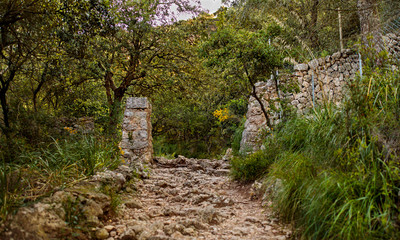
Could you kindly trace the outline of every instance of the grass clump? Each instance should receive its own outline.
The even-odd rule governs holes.
[[[7,163],[3,160],[0,170],[0,221],[4,221],[9,213],[13,213],[19,206],[36,200],[41,197],[46,196],[55,190],[65,188],[71,186],[75,183],[92,175],[97,171],[107,168],[112,169],[117,167],[120,162],[119,156],[120,153],[117,144],[97,136],[84,134],[74,134],[61,140],[56,139],[51,143],[44,145],[39,148],[23,150],[13,163]]]
[[[308,116],[296,116],[283,123],[265,140],[265,152],[257,152],[244,158],[235,159],[232,163],[232,175],[238,179],[249,180],[265,177],[267,182],[275,182],[278,178],[282,184],[279,190],[272,196],[273,206],[279,215],[296,226],[298,237],[304,239],[400,239],[400,213],[399,209],[400,173],[399,157],[400,149],[400,73],[375,69],[366,74],[363,78],[358,78],[349,83],[349,96],[341,107],[326,105],[316,109]]]
[[[232,168],[231,173],[234,179],[238,180],[247,181],[253,181],[265,175],[270,165],[274,162],[276,155],[274,151],[267,151],[259,150],[245,157],[241,156],[233,158],[230,163]]]

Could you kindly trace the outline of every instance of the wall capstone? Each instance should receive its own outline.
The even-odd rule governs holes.
[[[123,122],[122,125],[122,139],[120,143],[120,147],[124,153],[123,156],[128,164],[137,162],[144,163],[151,163],[153,158],[152,131],[152,127],[150,118],[151,116],[151,105],[146,97],[132,97],[127,99]]]

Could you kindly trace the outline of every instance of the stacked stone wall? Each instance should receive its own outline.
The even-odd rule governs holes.
[[[122,125],[122,141],[120,142],[120,146],[124,154],[123,155],[125,160],[128,164],[136,162],[145,163],[151,163],[153,158],[152,132],[151,119],[150,121],[151,111],[151,105],[147,98],[136,98],[132,97],[127,99],[123,122]]]
[[[287,96],[292,100],[290,104],[297,108],[299,112],[303,112],[313,107],[313,94],[315,104],[321,103],[325,101],[333,102],[339,104],[343,98],[344,94],[344,88],[349,79],[353,79],[359,70],[359,56],[353,51],[348,49],[323,58],[316,59],[308,63],[295,65],[294,68],[295,72],[292,78],[298,85],[300,90],[299,93],[294,93]]]
[[[398,60],[400,60],[400,34],[399,34],[390,33],[384,36],[383,37],[383,41],[384,39],[385,46],[389,54]]]
[[[349,80],[353,79],[356,75],[360,68],[359,61],[359,54],[349,49],[342,51],[326,57],[313,60],[308,63],[298,64],[294,66],[294,71],[293,75],[289,77],[289,82],[298,84],[298,92],[286,93],[282,97],[287,99],[294,108],[301,114],[307,112],[315,105],[325,102],[333,102],[339,105],[345,94],[344,89]],[[241,151],[254,151],[260,149],[260,136],[263,131],[268,131],[265,118],[262,112],[259,104],[254,97],[250,97],[246,117],[245,129],[242,134],[241,147]],[[269,104],[278,98],[278,94],[273,79],[266,82],[260,82],[256,84],[257,95],[262,97],[264,105],[267,109],[270,109]],[[279,122],[278,114],[275,113],[270,116],[275,125]],[[280,107],[275,101],[275,109]]]

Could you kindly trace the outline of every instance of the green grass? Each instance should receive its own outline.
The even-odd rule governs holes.
[[[105,168],[114,169],[120,164],[119,151],[117,144],[102,138],[89,135],[73,134],[61,140],[55,139],[53,142],[38,149],[26,151],[22,151],[13,163],[7,163],[3,160],[0,169],[0,221],[4,221],[6,217],[20,206],[38,199],[49,194],[54,190],[71,186],[75,183]]]

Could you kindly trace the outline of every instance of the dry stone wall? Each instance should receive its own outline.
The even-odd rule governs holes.
[[[299,91],[295,93],[286,93],[283,97],[289,100],[290,104],[301,114],[305,113],[315,105],[328,101],[339,104],[343,98],[347,82],[355,77],[360,68],[359,55],[351,49],[345,50],[323,58],[316,59],[308,63],[295,65],[293,75],[289,77],[289,82],[297,83]],[[241,140],[240,149],[242,152],[255,151],[260,148],[260,136],[263,131],[268,131],[265,118],[262,112],[259,104],[254,97],[250,97],[246,117],[247,118]],[[270,109],[269,104],[278,98],[278,94],[273,79],[266,82],[260,82],[256,84],[256,90],[258,95],[262,97],[264,105],[267,109]],[[278,114],[275,113],[270,116],[275,125],[279,122]],[[279,108],[276,102],[274,107]]]
[[[151,111],[151,105],[147,98],[137,98],[133,97],[127,99],[123,122],[122,125],[122,141],[120,142],[120,146],[123,152],[123,156],[128,164],[137,162],[144,163],[151,163],[153,158],[152,132],[151,119],[150,121]]]
[[[398,60],[400,59],[400,35],[397,35],[393,33],[390,33],[383,37],[383,38],[385,45],[386,48],[389,54],[394,57]]]

